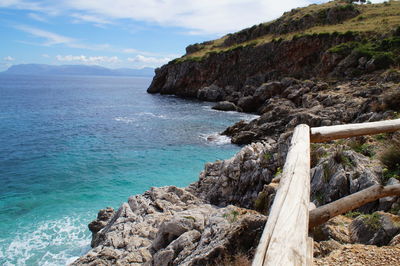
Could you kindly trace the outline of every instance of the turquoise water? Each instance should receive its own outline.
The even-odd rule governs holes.
[[[228,158],[238,151],[240,147],[229,144],[228,139],[220,138],[214,142],[206,141],[207,136],[223,130],[228,126],[242,119],[251,119],[251,115],[229,112],[212,111],[209,103],[185,100],[169,96],[150,95],[145,92],[152,79],[147,78],[105,77],[70,77],[8,76],[0,75],[0,265],[64,265],[89,249],[90,237],[87,224],[96,217],[98,209],[110,206],[116,208],[131,195],[141,193],[153,186],[177,185],[185,186],[196,180],[205,162]]]

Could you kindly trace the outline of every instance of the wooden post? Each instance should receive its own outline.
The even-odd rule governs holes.
[[[307,265],[309,253],[307,246],[308,246],[309,201],[310,197],[310,130],[308,125],[300,125],[295,128],[292,138],[291,144],[284,167],[278,190],[259,244],[253,262],[252,266],[268,265],[272,266]]]
[[[364,135],[370,135],[388,132],[392,132],[400,130],[400,119],[393,120],[389,120],[374,122],[340,125],[311,128],[311,142],[323,142],[336,139],[345,138]]]

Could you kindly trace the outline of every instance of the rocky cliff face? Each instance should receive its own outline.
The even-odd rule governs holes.
[[[279,80],[285,77],[293,77],[299,79],[324,78],[354,78],[380,69],[384,69],[400,63],[399,53],[400,49],[400,24],[395,22],[388,23],[390,18],[383,15],[400,9],[399,4],[361,6],[336,2],[331,2],[323,5],[312,5],[306,8],[292,10],[273,22],[261,24],[226,36],[218,40],[192,45],[187,48],[187,54],[183,57],[172,61],[158,69],[152,83],[148,89],[148,93],[173,94],[184,97],[191,97],[209,101],[229,101],[237,105],[241,99],[246,106],[244,97],[255,96],[255,91],[266,82]],[[387,21],[383,27],[375,27],[377,16],[382,16],[382,21]],[[245,111],[256,112],[257,108],[249,109],[241,108]]]
[[[171,62],[156,70],[156,74],[151,85],[147,91],[151,93],[173,94],[185,97],[197,97],[201,99],[218,101],[224,99],[233,94],[241,92],[246,96],[252,94],[251,90],[270,80],[278,79],[287,76],[302,78],[307,78],[326,75],[332,72],[343,58],[335,58],[326,51],[331,47],[341,43],[355,40],[355,36],[342,34],[306,36],[290,41],[276,41],[262,45],[241,47],[227,52],[213,54],[199,61],[188,60],[181,63]],[[213,85],[218,92],[215,97],[203,95],[198,91]]]

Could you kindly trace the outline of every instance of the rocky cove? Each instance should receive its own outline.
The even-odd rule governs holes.
[[[373,121],[385,119],[394,115],[393,111],[375,112],[368,109],[381,101],[385,102],[381,91],[375,87],[398,89],[393,81],[386,82],[387,74],[383,74],[375,84],[371,81],[353,81],[329,88],[329,84],[309,81],[302,81],[286,78],[280,83],[290,81],[300,87],[313,84],[313,89],[305,86],[304,93],[294,100],[312,108],[297,106],[292,100],[285,98],[273,98],[277,105],[269,104],[271,109],[259,118],[248,123],[241,122],[227,129],[224,133],[233,136],[232,141],[245,140],[252,143],[246,146],[233,158],[206,164],[197,181],[186,188],[169,187],[153,188],[142,195],[133,196],[117,211],[106,209],[100,211],[97,219],[88,226],[93,233],[92,250],[71,265],[132,265],[137,264],[160,265],[229,265],[235,261],[245,258],[246,263],[250,263],[262,231],[278,185],[275,180],[279,175],[285,159],[291,135],[290,130],[298,123],[307,123],[311,125],[332,124],[359,121]],[[394,177],[385,181],[382,164],[375,158],[371,158],[351,148],[353,142],[369,143],[372,138],[358,138],[345,143],[341,142],[313,146],[311,178],[311,199],[317,207],[376,184],[396,184],[400,182]],[[316,264],[320,256],[322,261],[332,252],[344,248],[346,243],[351,244],[395,245],[400,231],[397,215],[379,211],[397,210],[400,202],[398,197],[388,197],[364,206],[357,211],[376,217],[378,224],[383,226],[371,227],[368,224],[370,217],[361,215],[355,219],[341,216],[334,219],[343,219],[347,222],[329,222],[319,228],[314,238],[317,242],[315,250]],[[354,90],[348,87],[356,85],[360,86],[359,96],[354,96]],[[397,140],[400,134],[396,133],[389,137]],[[375,101],[368,100],[372,94],[376,97]],[[313,90],[321,93],[313,98]],[[264,128],[272,126],[269,134]],[[396,245],[395,254],[399,254],[399,249]],[[325,101],[325,105],[319,101],[317,97]]]
[[[318,26],[339,24],[357,17],[366,10],[340,5],[322,7],[327,17],[320,22],[321,13],[298,17],[299,11],[292,11],[265,28],[261,24],[226,37],[220,47],[238,45],[222,52],[211,52],[201,58],[190,57],[211,43],[205,43],[187,47],[187,55],[158,69],[148,92],[176,95],[217,102],[215,109],[255,112],[261,116],[249,122],[241,121],[221,132],[230,137],[233,143],[245,145],[233,158],[206,164],[197,181],[184,189],[171,186],[151,189],[143,194],[132,196],[116,211],[111,208],[102,209],[89,227],[92,233],[92,249],[70,265],[250,265],[278,186],[280,173],[286,158],[292,131],[296,125],[304,123],[311,127],[384,120],[398,117],[400,109],[400,75],[397,58],[382,59],[382,54],[399,51],[399,28],[395,27],[386,32],[377,32],[372,42],[383,48],[385,40],[391,43],[383,52],[370,47],[369,53],[359,50],[367,33],[344,32],[305,34],[287,39],[276,39],[260,44],[239,45],[269,34],[285,34]],[[319,265],[394,265],[400,262],[400,197],[385,197],[342,216],[336,217],[313,231],[314,242],[314,264]],[[311,145],[311,200],[317,207],[377,184],[399,184],[399,166],[384,160],[389,146],[400,147],[400,136],[398,132]]]

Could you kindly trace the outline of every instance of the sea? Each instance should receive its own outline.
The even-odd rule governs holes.
[[[117,208],[132,195],[140,194],[152,187],[172,185],[182,187],[196,181],[206,162],[230,158],[241,148],[231,144],[229,138],[217,134],[239,120],[252,120],[256,115],[211,110],[212,103],[202,102],[174,97],[148,94],[146,90],[152,79],[145,77],[63,76],[27,76],[0,75],[0,265],[67,265],[90,249],[91,234],[87,226],[96,216],[99,209],[109,206]]]

